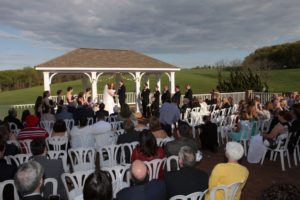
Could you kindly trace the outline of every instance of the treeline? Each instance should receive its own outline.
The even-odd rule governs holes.
[[[36,86],[43,85],[43,76],[42,72],[38,71],[31,67],[24,67],[26,68],[15,70],[10,70],[0,71],[0,90],[2,91],[6,91],[10,90],[21,89]],[[52,83],[56,83],[68,81],[73,80],[80,78],[79,76],[71,75],[59,75],[55,76],[52,82]]]
[[[296,42],[277,45],[266,47],[260,48],[256,50],[244,59],[243,65],[251,67],[251,66],[268,68],[272,69],[291,68],[300,68],[300,41],[296,41]]]

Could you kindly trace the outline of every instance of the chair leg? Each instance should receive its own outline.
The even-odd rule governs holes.
[[[273,161],[276,161],[277,157],[277,154],[279,153],[275,152],[274,151],[274,156]]]
[[[270,161],[273,161],[274,152],[272,150],[270,153]]]
[[[299,161],[300,161],[300,149],[299,145],[296,147]]]
[[[290,169],[291,167],[290,158],[289,153],[290,152],[286,151],[287,161],[288,159],[288,165]]]
[[[283,152],[284,153],[285,152],[281,151],[280,153],[280,157],[281,161],[282,171],[285,171],[284,156]]]
[[[247,142],[245,141],[243,141],[244,150],[245,158],[247,155]]]
[[[260,165],[261,164],[262,165],[264,161],[266,154],[268,150],[265,150],[262,157]]]
[[[293,155],[295,166],[297,166],[297,158],[298,160],[297,156],[297,152],[295,148],[293,154]]]

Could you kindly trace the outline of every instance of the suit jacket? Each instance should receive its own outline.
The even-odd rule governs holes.
[[[14,179],[14,176],[17,170],[17,168],[14,164],[12,165],[8,165],[5,159],[0,159],[0,182],[7,180]],[[13,187],[10,186],[6,186],[3,192],[3,199],[13,199]]]
[[[146,88],[148,89],[143,89],[142,94],[141,92],[142,102],[144,104],[149,104],[149,101],[150,89]]]
[[[157,106],[158,107],[159,107],[159,103],[160,93],[159,91],[156,91],[154,94],[155,101],[154,101]]]
[[[23,200],[46,200],[48,199],[43,197],[39,194],[35,195],[34,195],[21,198]]]
[[[191,89],[190,89],[186,91],[184,98],[186,98],[190,100],[190,105],[192,103],[193,93]]]
[[[169,90],[165,91],[164,91],[161,97],[162,103],[166,102],[166,101],[171,99],[171,95],[169,91]]]
[[[177,103],[178,107],[180,104],[181,96],[181,92],[179,91],[177,92],[173,95],[173,99],[175,99]]]
[[[126,88],[123,84],[118,90],[117,95],[118,93],[119,97],[118,96],[120,104],[123,103],[125,103],[126,95]]]
[[[117,200],[166,200],[166,191],[165,182],[160,180],[153,180],[143,185],[134,186],[129,188],[126,188],[117,193]]]
[[[62,161],[58,159],[49,159],[45,156],[33,156],[33,160],[34,160],[40,163],[44,169],[44,172],[45,178],[54,178],[57,180],[58,184],[58,192],[56,193],[60,194],[61,197],[65,199],[66,197],[66,192],[61,179],[61,176],[64,172]],[[46,186],[44,189],[43,194],[44,192],[44,197],[47,197],[53,193],[51,193],[52,185],[51,187]]]
[[[165,177],[166,187],[168,198],[168,199],[176,195],[187,195],[194,192],[201,191],[205,191],[208,187],[208,175],[207,173],[197,169],[190,167],[184,167],[177,171],[171,171],[166,173]]]
[[[201,132],[200,136],[202,147],[203,149],[208,148],[211,150],[213,150],[218,146],[217,137],[217,126],[216,124],[211,122],[207,122],[206,124],[200,125]]]

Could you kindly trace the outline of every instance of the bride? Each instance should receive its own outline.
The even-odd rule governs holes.
[[[115,105],[114,98],[113,98],[115,95],[115,90],[113,88],[113,83],[109,83],[105,85],[103,95],[103,102],[105,105],[105,110],[109,112],[109,115],[113,113],[113,109]]]

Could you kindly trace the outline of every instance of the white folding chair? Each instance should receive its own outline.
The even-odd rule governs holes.
[[[9,122],[9,128],[10,132],[15,134],[18,135],[20,131],[21,130],[17,128],[19,127],[13,122]]]
[[[297,163],[298,158],[300,163],[300,149],[299,145],[300,141],[300,136],[298,136],[298,138],[296,142],[293,150],[293,154],[295,166],[299,165]],[[292,134],[297,134],[297,132],[296,132]]]
[[[116,194],[121,190],[124,188],[129,187],[130,187],[130,165],[120,166],[119,164],[118,166],[108,167],[103,167],[102,170],[107,171],[110,175],[112,180],[113,192],[113,198],[116,198]]]
[[[201,200],[204,196],[208,190],[206,190],[202,192],[195,192],[188,195],[177,195],[170,198],[170,200]]]
[[[61,159],[62,161],[63,167],[65,172],[69,172],[69,167],[67,163],[67,152],[65,151],[48,151],[47,154],[48,158],[53,159]]]
[[[69,148],[68,153],[71,163],[71,165],[74,171],[79,171],[90,170],[95,169],[95,149],[91,148],[73,148],[75,149],[70,149]]]
[[[144,161],[144,162],[148,169],[149,173],[149,181],[154,179],[158,179],[159,175],[159,173],[161,169],[164,165],[165,163],[165,159],[153,159],[155,160],[148,161]]]
[[[174,162],[176,165],[176,170],[179,170],[178,156],[177,155],[173,155],[169,157],[167,157],[166,161],[166,165],[167,171],[172,171],[172,167],[173,168],[175,167]]]
[[[4,199],[3,193],[6,186],[11,185],[13,188],[14,200],[19,200],[19,196],[16,188],[14,184],[14,180],[5,180],[7,181],[0,182],[0,199]]]
[[[76,197],[81,195],[83,190],[84,185],[87,177],[95,171],[93,170],[90,170],[86,171],[79,171],[72,173],[65,173],[61,175],[61,178],[67,194],[69,200],[73,200]],[[70,188],[68,183],[67,180],[71,182],[72,188]]]
[[[19,148],[20,150],[20,145],[18,141],[16,140],[9,140],[8,139],[7,144],[12,144]]]
[[[131,163],[131,156],[133,152],[133,151],[135,148],[139,143],[140,142],[133,142],[129,143],[125,143],[121,144],[122,148],[122,155],[121,164],[124,164]],[[127,163],[126,161],[126,157],[129,156],[128,161]],[[129,152],[128,154],[125,152]]]
[[[40,127],[45,129],[48,133],[50,135],[51,135],[53,130],[53,126],[55,122],[56,121],[52,121],[44,120],[45,121],[40,121]]]
[[[22,164],[29,161],[31,159],[32,155],[33,154],[16,154],[18,155],[11,156],[7,156],[10,160],[11,164],[13,161],[16,165],[18,167]]]
[[[47,184],[52,184],[52,193],[50,194],[54,195],[57,195],[58,184],[56,179],[54,178],[46,178],[44,181],[44,186],[45,188]]]
[[[110,123],[113,131],[115,131],[121,129],[122,129],[122,123],[124,122],[120,121],[114,121],[116,122],[112,122]]]
[[[31,153],[30,143],[33,141],[31,139],[27,139],[25,140],[18,140],[19,143],[21,148],[22,153],[26,154],[27,153]]]
[[[119,136],[120,135],[124,134],[124,129],[118,129],[120,130],[116,130],[115,133],[115,134]]]
[[[287,133],[286,134],[282,134],[277,137],[277,145],[275,149],[274,149],[267,147],[264,153],[263,154],[261,162],[261,166],[263,164],[267,151],[269,151],[271,152],[270,156],[270,160],[275,161],[277,157],[277,153],[281,154],[280,155],[282,171],[285,171],[285,166],[284,159],[285,155],[286,155],[289,167],[290,168],[291,168],[290,159],[288,149],[289,137],[290,139],[291,134]]]
[[[68,133],[70,133],[70,132],[74,126],[75,124],[74,120],[72,119],[64,119],[64,121],[65,121]]]
[[[242,183],[241,182],[237,182],[227,186],[225,185],[220,185],[215,187],[210,190],[210,200],[214,200],[216,199],[216,195],[215,193],[221,190],[222,191],[223,191],[224,196],[224,200],[235,200],[235,197],[237,192],[239,188]]]
[[[112,167],[117,165],[118,164],[117,160],[119,155],[119,159],[121,163],[122,157],[121,159],[122,153],[122,145],[107,145],[109,146],[100,147],[98,150],[100,158],[99,160],[100,162],[100,166],[103,167]]]
[[[90,117],[86,119],[88,120],[87,123],[89,125],[93,125],[94,124],[94,120],[93,117]]]
[[[56,136],[52,137],[48,137],[46,140],[46,142],[48,150],[52,150],[56,151],[67,150],[68,144],[68,137]]]
[[[110,116],[106,117],[106,120],[104,121],[111,123],[112,122],[116,122],[117,120],[117,115],[112,115],[114,116]]]
[[[162,147],[168,142],[172,141],[175,139],[172,137],[168,137],[164,138],[156,138],[157,146]]]

